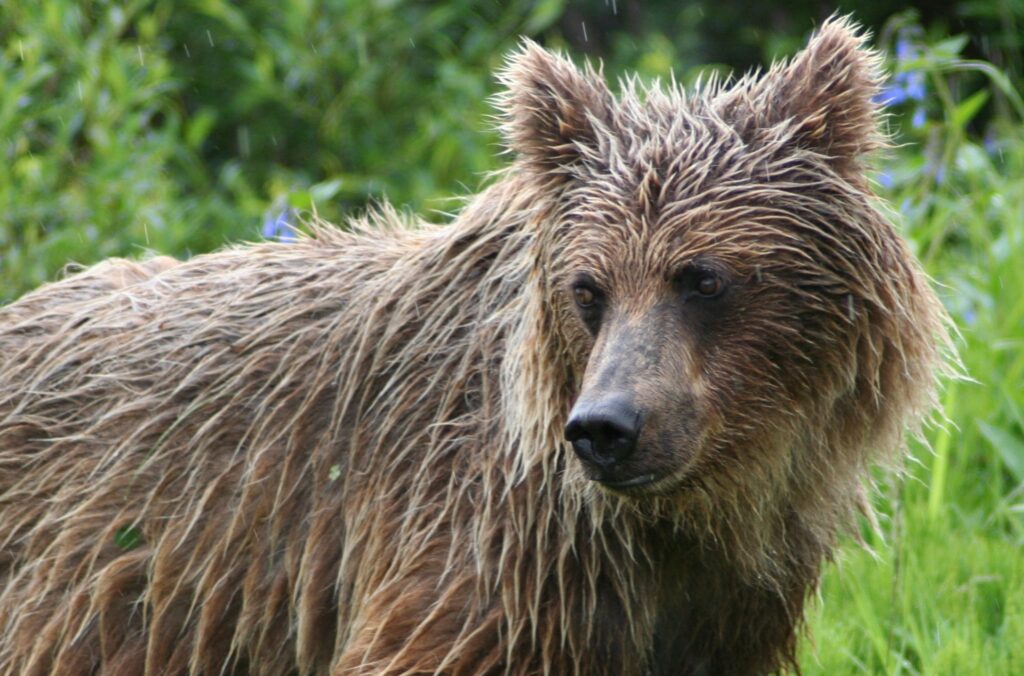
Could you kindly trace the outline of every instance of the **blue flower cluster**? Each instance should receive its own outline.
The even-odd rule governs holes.
[[[261,231],[264,238],[269,239],[277,239],[283,242],[292,242],[297,239],[294,228],[290,221],[294,214],[293,209],[286,207],[279,210],[272,209],[267,212],[264,218]]]
[[[926,77],[925,72],[919,69],[911,69],[906,67],[908,63],[917,59],[918,53],[916,46],[905,35],[901,35],[896,41],[896,72],[891,83],[886,86],[877,94],[875,99],[876,103],[885,106],[897,105],[912,102],[916,103],[911,120],[912,127],[921,128],[926,123],[926,111],[923,104],[926,92]]]

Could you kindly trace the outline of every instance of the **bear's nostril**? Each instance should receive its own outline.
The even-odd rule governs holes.
[[[572,418],[566,426],[565,435],[566,440],[570,442],[575,442],[587,436],[586,430],[585,430],[583,425],[578,419]]]
[[[610,397],[594,402],[578,402],[572,413],[565,431],[565,438],[572,443],[574,450],[583,460],[604,468],[608,468],[623,460],[634,452],[640,428],[641,417],[629,399],[620,395]]]

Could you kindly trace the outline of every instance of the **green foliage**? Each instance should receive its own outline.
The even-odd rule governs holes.
[[[906,100],[907,115],[898,126],[905,146],[891,155],[880,175],[884,196],[900,208],[897,216],[928,270],[941,285],[940,292],[960,332],[958,347],[967,379],[948,383],[942,399],[947,420],[936,424],[927,434],[928,445],[916,444],[906,480],[889,487],[883,510],[883,541],[866,534],[878,557],[848,545],[838,566],[827,571],[811,626],[815,641],[802,646],[808,674],[1015,674],[1024,660],[1024,503],[1024,294],[1024,156],[1020,116],[995,120],[980,140],[972,131],[985,99],[1002,95],[1020,100],[1000,72],[958,56],[965,41],[953,38],[932,42],[915,30],[912,54],[895,68],[920,72],[926,85],[923,100]],[[927,111],[918,125],[911,122],[917,104]]]
[[[205,160],[238,173],[256,200],[292,193],[292,207],[309,208],[310,195],[302,192],[313,182],[332,182],[332,211],[360,204],[385,192],[395,203],[420,205],[493,167],[484,124],[490,87],[488,75],[519,34],[543,30],[558,14],[561,3],[477,3],[466,0],[434,4],[393,0],[372,2],[279,2],[252,0],[242,7],[224,0],[191,2],[192,12],[174,12],[167,24],[167,37],[176,53],[177,74],[190,85],[183,95],[185,107],[202,123]]]
[[[714,3],[630,2],[448,2],[309,0],[278,4],[269,0],[41,0],[0,6],[0,303],[54,277],[68,261],[88,263],[113,255],[139,256],[147,248],[183,257],[262,234],[277,235],[292,213],[316,210],[333,221],[381,196],[426,213],[457,208],[445,197],[474,192],[486,172],[498,166],[496,137],[489,130],[491,74],[521,33],[605,59],[611,76],[631,71],[690,82],[712,62],[721,71],[789,53],[802,41],[819,4],[797,0],[786,9],[731,0]],[[959,349],[967,379],[949,383],[942,395],[948,420],[929,429],[904,482],[886,482],[880,534],[864,532],[874,555],[847,542],[839,566],[828,569],[810,626],[815,640],[803,646],[805,673],[1011,674],[1024,662],[1024,300],[1024,105],[1020,99],[1023,4],[996,0],[942,1],[882,23],[897,7],[881,0],[864,0],[850,9],[876,27],[880,45],[893,54],[890,99],[898,145],[877,175],[880,190],[935,280],[960,332]],[[126,526],[115,533],[115,544],[128,550],[142,542],[139,530]],[[973,33],[949,37],[946,17],[959,17]]]
[[[89,263],[113,255],[137,255],[143,247],[183,255],[258,236],[261,216],[273,207],[309,211],[315,205],[325,217],[341,221],[343,214],[381,196],[424,211],[453,206],[440,197],[469,193],[494,165],[496,138],[488,133],[490,75],[520,36],[545,30],[561,14],[561,2],[476,3],[466,0],[435,5],[397,0],[282,3],[256,0],[240,5],[222,0],[133,0],[48,0],[38,3],[5,3],[0,9],[0,139],[6,156],[0,167],[0,302],[52,278],[68,260]]]
[[[122,526],[115,531],[114,538],[115,545],[121,549],[126,551],[130,551],[139,547],[143,542],[142,533],[136,526]]]
[[[4,5],[0,27],[0,92],[0,137],[6,158],[0,164],[0,202],[4,208],[0,227],[0,299],[52,278],[56,267],[72,259],[93,260],[130,250],[126,243],[151,245],[174,250],[182,248],[192,231],[188,211],[195,210],[195,200],[183,199],[180,182],[166,172],[183,155],[174,130],[182,124],[172,98],[179,86],[165,57],[155,47],[158,32],[151,19],[133,21],[130,38],[126,11],[90,3]]]
[[[892,172],[907,178],[889,197],[902,207],[902,221],[931,274],[943,285],[940,290],[960,332],[959,351],[968,380],[948,383],[942,400],[948,421],[935,425],[927,434],[930,448],[917,443],[906,481],[890,488],[883,510],[883,540],[868,539],[879,555],[878,559],[848,542],[838,567],[828,569],[811,626],[815,642],[804,646],[806,673],[969,674],[1015,674],[1024,660],[1024,516],[1024,299],[1019,290],[1024,287],[1024,148],[1019,127],[1007,130],[1015,135],[990,141],[991,152],[966,139],[951,153],[952,163],[940,183],[932,172],[922,172],[922,159],[908,149],[893,159]]]

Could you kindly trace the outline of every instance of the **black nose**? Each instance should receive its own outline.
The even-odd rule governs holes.
[[[565,430],[565,436],[581,459],[605,469],[609,469],[626,458],[634,452],[641,425],[641,415],[629,398],[618,394],[595,401],[581,401],[574,407]]]

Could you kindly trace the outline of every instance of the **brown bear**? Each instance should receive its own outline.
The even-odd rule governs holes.
[[[516,160],[445,227],[404,218],[388,208],[340,229],[317,223],[299,241],[236,247],[186,261],[109,262],[28,294],[0,313],[0,672],[23,674],[485,674],[749,674],[793,667],[804,605],[841,531],[866,505],[862,488],[870,462],[899,457],[904,432],[930,410],[947,337],[945,316],[918,265],[880,208],[864,174],[864,159],[881,141],[875,104],[880,62],[847,19],[831,19],[793,60],[732,83],[708,82],[692,91],[626,81],[614,96],[598,74],[525,41],[500,74],[502,129]]]

